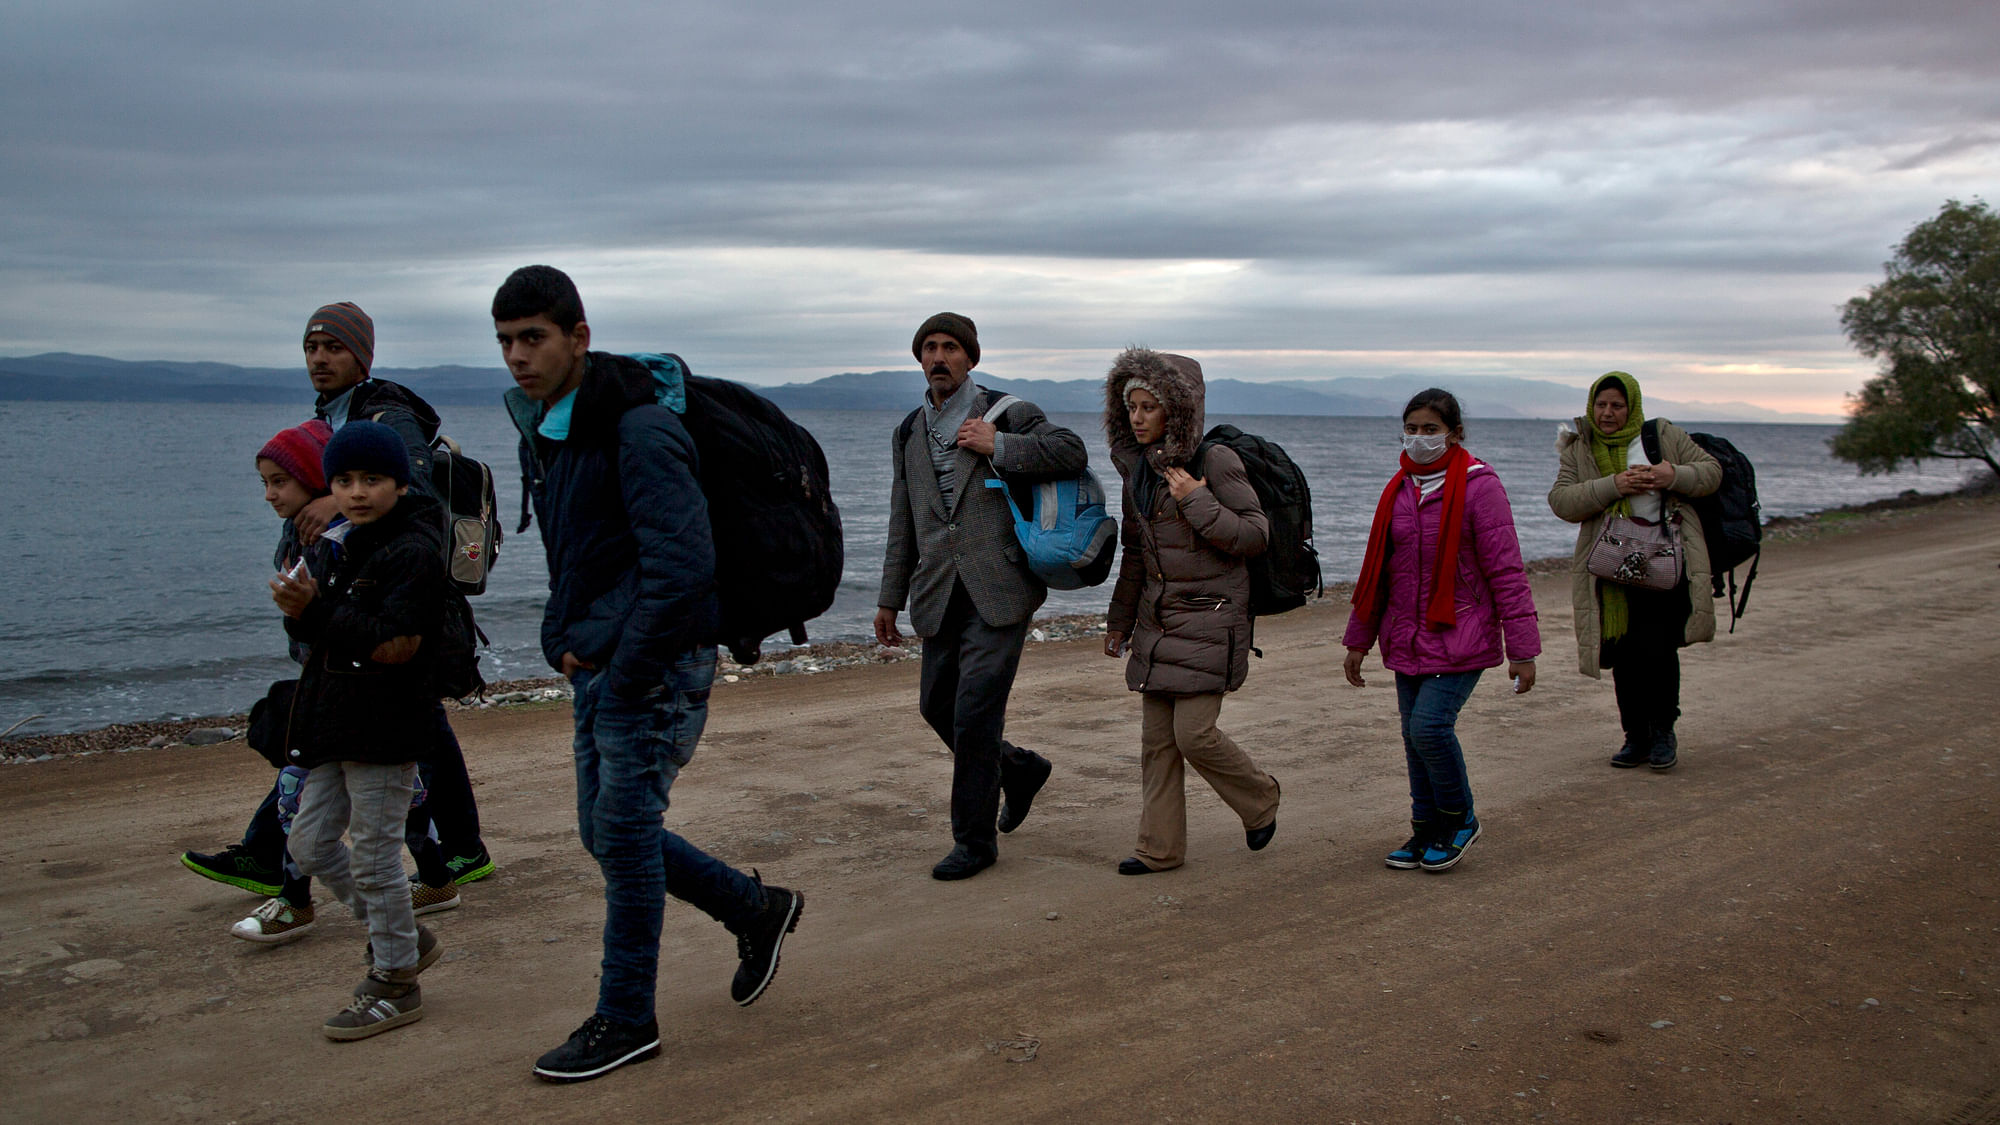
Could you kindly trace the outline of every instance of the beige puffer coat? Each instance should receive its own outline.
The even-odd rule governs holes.
[[[1121,568],[1107,617],[1107,628],[1131,639],[1126,675],[1131,690],[1186,695],[1233,691],[1245,682],[1253,636],[1247,559],[1264,551],[1270,527],[1238,455],[1224,446],[1208,447],[1195,474],[1208,482],[1178,501],[1161,480],[1150,512],[1139,512],[1133,482],[1143,456],[1159,471],[1171,465],[1186,468],[1199,447],[1205,421],[1203,384],[1200,364],[1186,357],[1133,348],[1120,355],[1107,377],[1105,427],[1114,462],[1124,480]],[[1166,407],[1167,425],[1162,441],[1142,448],[1132,433],[1124,402],[1125,383],[1135,376],[1144,380]]]
[[[1550,508],[1560,519],[1580,525],[1572,562],[1572,597],[1581,673],[1601,678],[1599,659],[1601,636],[1597,589],[1599,580],[1586,571],[1586,560],[1602,526],[1606,509],[1621,499],[1613,477],[1601,474],[1586,436],[1591,422],[1579,416],[1572,421],[1575,432],[1558,435],[1559,472],[1547,498]],[[1674,486],[1664,497],[1667,519],[1679,515],[1691,611],[1683,636],[1683,645],[1713,640],[1716,625],[1711,588],[1709,556],[1699,519],[1688,498],[1711,494],[1720,486],[1722,469],[1717,461],[1670,421],[1658,420],[1659,445],[1662,458],[1675,466]]]

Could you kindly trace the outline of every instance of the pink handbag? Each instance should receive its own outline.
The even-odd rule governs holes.
[[[1674,521],[1655,523],[1631,517],[1614,515],[1607,518],[1586,559],[1587,572],[1605,580],[1657,590],[1671,590],[1682,581],[1684,568],[1680,537]]]

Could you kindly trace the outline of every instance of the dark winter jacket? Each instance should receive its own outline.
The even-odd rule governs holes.
[[[592,351],[576,395],[567,439],[553,442],[535,432],[544,408],[515,387],[505,397],[521,438],[520,459],[547,556],[550,590],[541,636],[545,659],[558,670],[565,652],[604,671],[609,692],[633,699],[659,686],[671,661],[693,647],[714,643],[720,628],[714,549],[695,445],[678,416],[656,402],[654,378],[643,364],[623,356]]]
[[[431,444],[439,433],[440,419],[434,408],[412,390],[391,381],[369,378],[352,387],[345,420],[375,420],[391,427],[402,437],[411,463],[411,491],[438,499],[432,477]],[[332,423],[327,406],[340,395],[321,394],[315,402],[315,418]]]
[[[333,560],[333,542],[324,538],[317,539],[309,548],[301,545],[296,527],[290,518],[282,522],[281,536],[273,558],[274,569],[282,572],[303,557],[307,563],[306,572],[323,584],[329,579]],[[310,647],[295,638],[288,638],[289,651],[293,660],[302,665],[306,662]]]
[[[287,634],[310,648],[286,725],[288,762],[307,768],[335,760],[385,764],[419,761],[430,753],[437,740],[434,712],[438,704],[430,642],[441,626],[446,596],[441,520],[436,502],[411,490],[380,520],[355,527],[336,551],[331,573],[299,618],[285,618]],[[369,656],[384,641],[412,634],[426,639],[413,660],[400,664],[377,664]]]
[[[1125,676],[1131,690],[1183,695],[1233,691],[1245,682],[1252,639],[1247,559],[1264,551],[1270,527],[1238,454],[1223,445],[1202,446],[1205,394],[1200,365],[1190,358],[1134,348],[1120,355],[1107,377],[1105,427],[1114,462],[1124,479],[1121,568],[1107,616],[1107,629],[1127,634],[1131,643]],[[1148,384],[1167,412],[1163,440],[1143,448],[1135,438],[1126,412],[1125,387],[1134,376]],[[1157,473],[1170,466],[1187,469],[1207,483],[1177,501]],[[1149,487],[1141,485],[1147,473],[1155,474]]]

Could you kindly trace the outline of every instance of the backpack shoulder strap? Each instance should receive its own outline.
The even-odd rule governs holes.
[[[1000,419],[1009,408],[1022,400],[1010,394],[1002,394],[993,401],[983,416],[983,420],[997,427]]]
[[[903,419],[898,428],[896,438],[896,446],[899,454],[906,445],[922,412],[922,406],[914,409]]]
[[[1650,464],[1658,464],[1661,459],[1661,450],[1659,434],[1659,419],[1647,419],[1642,424],[1640,435],[1643,448]]]
[[[1188,461],[1186,471],[1192,476],[1198,478],[1203,477],[1207,454],[1215,443],[1205,439],[1198,443]]]

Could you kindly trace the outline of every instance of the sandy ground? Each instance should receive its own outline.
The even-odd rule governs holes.
[[[574,834],[566,706],[468,714],[460,723],[499,875],[466,888],[463,908],[429,918],[449,952],[425,977],[423,1022],[359,1044],[326,1042],[318,1029],[358,977],[363,931],[333,905],[305,941],[266,949],[226,934],[258,900],[186,873],[174,855],[234,838],[271,775],[240,743],[6,767],[0,782],[0,1121],[644,1120],[2000,1122],[2000,881],[1995,880],[1996,724],[2000,724],[2000,506],[1985,500],[1862,520],[1768,550],[1750,614],[1736,634],[1687,654],[1681,767],[1662,775],[1607,767],[1618,739],[1610,686],[1575,675],[1565,579],[1537,578],[1547,652],[1536,691],[1514,699],[1491,674],[1461,720],[1486,835],[1457,870],[1437,875],[1384,868],[1408,816],[1391,678],[1373,665],[1367,690],[1340,684],[1337,610],[1303,611],[1262,624],[1263,659],[1224,713],[1225,725],[1285,784],[1276,843],[1252,855],[1228,810],[1195,782],[1188,866],[1142,879],[1116,876],[1137,820],[1137,703],[1092,641],[1034,646],[1017,685],[1009,734],[1055,759],[1056,774],[995,868],[963,884],[934,883],[925,873],[948,846],[949,761],[916,716],[914,663],[720,686],[703,748],[675,788],[672,828],[809,899],[775,986],[749,1010],[729,1003],[733,940],[691,909],[670,903],[659,1001],[665,1056],[582,1086],[545,1086],[528,1074],[534,1056],[565,1038],[594,1002],[601,881]]]

